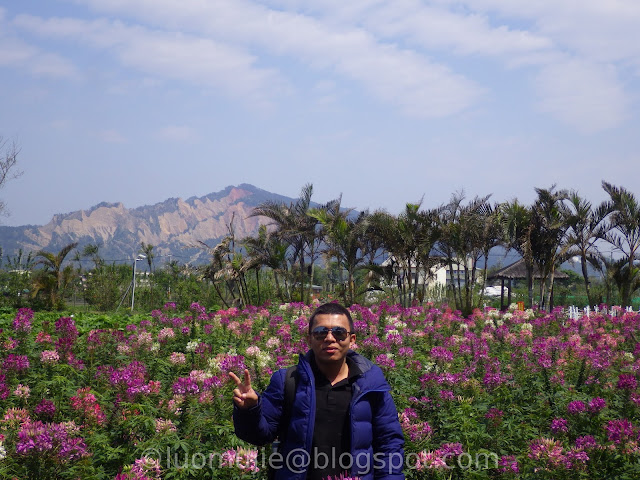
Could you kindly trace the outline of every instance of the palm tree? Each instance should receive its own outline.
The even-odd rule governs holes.
[[[154,246],[151,244],[147,244],[143,241],[140,245],[139,253],[145,254],[148,265],[150,275],[153,271],[153,259],[155,258],[155,254],[153,252]]]
[[[489,252],[498,242],[500,237],[495,209],[489,202],[489,196],[483,197],[476,197],[467,204],[463,204],[464,198],[464,193],[458,193],[453,195],[449,203],[441,209],[440,217],[441,227],[441,237],[437,248],[448,264],[451,275],[451,288],[457,308],[468,314],[479,304],[475,294],[479,262],[484,257],[483,275],[485,279]],[[458,273],[454,279],[454,272]]]
[[[558,266],[566,259],[567,245],[567,238],[566,233],[568,226],[567,221],[568,213],[567,206],[563,203],[568,197],[568,192],[564,190],[554,191],[555,185],[547,189],[535,188],[538,197],[533,204],[531,217],[532,227],[530,239],[532,256],[540,272],[541,277],[540,284],[540,299],[543,306],[550,311],[555,271]]]
[[[291,301],[288,280],[288,273],[286,256],[287,246],[274,235],[269,233],[265,225],[260,225],[258,232],[256,237],[247,237],[242,242],[246,249],[249,257],[249,269],[254,269],[258,288],[258,303],[260,303],[260,294],[259,271],[263,266],[271,269],[273,273],[277,296],[283,302]],[[280,281],[281,276],[284,278],[286,298],[284,295]]]
[[[81,256],[85,258],[91,258],[94,264],[94,267],[96,270],[104,264],[104,260],[100,257],[99,253],[100,245],[96,243],[97,244],[89,244],[85,245],[82,251]]]
[[[357,269],[361,267],[367,257],[366,244],[366,238],[368,226],[368,212],[360,212],[355,219],[350,217],[351,209],[341,210],[341,197],[325,208],[318,208],[310,209],[309,215],[318,220],[323,226],[325,241],[327,245],[323,253],[329,258],[335,258],[339,266],[347,271],[347,287],[344,300],[350,305],[355,302],[355,291],[354,276]]]
[[[382,239],[382,244],[388,255],[386,267],[376,269],[388,279],[395,279],[399,296],[400,303],[407,307],[412,301],[418,301],[420,294],[424,300],[425,281],[421,292],[418,291],[421,276],[426,280],[431,272],[431,268],[438,262],[432,255],[432,251],[440,234],[438,222],[438,209],[423,211],[419,210],[422,202],[416,203],[407,203],[403,212],[396,216],[383,211],[374,212],[370,217],[371,231]],[[371,255],[375,254],[369,250]]]
[[[198,242],[200,246],[208,251],[211,257],[211,263],[203,268],[203,278],[210,280],[219,296],[228,309],[229,304],[220,290],[218,286],[218,282],[222,281],[233,303],[241,306],[249,304],[248,289],[245,275],[249,268],[249,264],[245,258],[236,248],[235,232],[233,224],[235,216],[235,213],[227,226],[228,234],[223,238],[219,244],[212,248],[205,243],[200,241]]]
[[[268,200],[255,207],[251,215],[268,217],[275,228],[275,235],[289,246],[291,265],[299,265],[299,278],[301,301],[309,300],[309,296],[313,277],[314,264],[318,257],[318,251],[321,240],[318,228],[318,220],[308,215],[311,205],[311,198],[313,191],[313,184],[308,184],[303,187],[299,198],[288,206],[282,203]],[[308,278],[308,289],[304,289]],[[310,268],[306,269],[308,261]]]
[[[622,304],[627,306],[636,288],[636,279],[640,272],[635,263],[640,255],[640,205],[633,194],[624,188],[615,186],[604,181],[602,185],[604,190],[609,194],[611,200],[607,202],[607,207],[610,212],[609,221],[609,230],[604,238],[621,252],[626,267],[620,270],[625,272],[623,277],[620,291]]]
[[[533,277],[534,265],[531,246],[532,224],[532,209],[519,203],[517,199],[503,203],[498,208],[498,213],[502,230],[503,241],[508,249],[512,249],[519,253],[523,258],[526,269],[526,277],[529,305],[533,305]]]
[[[48,294],[50,306],[55,309],[60,309],[63,305],[63,297],[65,289],[72,277],[72,267],[68,266],[62,269],[62,265],[66,257],[79,243],[74,242],[65,246],[56,254],[42,250],[36,252],[36,258],[35,265],[43,265],[43,268],[38,276],[34,280],[34,289],[32,293],[34,297],[41,291]]]
[[[569,194],[568,203],[569,210],[567,221],[569,228],[567,242],[569,249],[567,253],[568,257],[580,256],[581,268],[589,305],[595,302],[591,295],[588,271],[588,265],[590,264],[597,268],[599,261],[599,253],[596,243],[605,236],[607,229],[605,221],[609,212],[605,202],[594,208],[590,202],[580,196],[575,190]]]

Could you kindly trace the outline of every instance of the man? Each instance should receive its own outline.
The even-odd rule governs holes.
[[[310,349],[306,355],[301,355],[295,373],[295,395],[287,402],[285,383],[290,382],[287,368],[275,372],[265,392],[260,397],[252,388],[249,372],[245,369],[243,381],[230,372],[237,388],[233,391],[235,432],[239,438],[256,445],[264,445],[279,437],[281,457],[271,462],[275,480],[320,480],[346,472],[363,480],[403,480],[404,438],[388,383],[379,367],[350,349],[356,340],[353,322],[349,310],[336,303],[328,303],[317,307],[309,321],[308,342]]]

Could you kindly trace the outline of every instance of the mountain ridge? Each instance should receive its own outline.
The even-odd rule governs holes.
[[[236,237],[241,238],[255,234],[261,224],[266,224],[269,220],[263,217],[251,217],[252,209],[266,200],[292,203],[295,199],[263,190],[250,184],[243,183],[236,186],[230,185],[218,192],[213,192],[201,197],[193,196],[185,200],[178,197],[171,197],[155,204],[128,208],[121,202],[101,202],[88,209],[53,215],[51,220],[45,225],[0,226],[0,245],[4,257],[17,256],[21,250],[24,255],[42,250],[55,253],[68,244],[78,242],[78,250],[89,244],[98,244],[100,256],[106,259],[130,260],[137,255],[141,242],[153,245],[156,256],[170,256],[183,259],[184,263],[199,263],[209,260],[206,252],[197,246],[201,242],[214,247],[228,232],[228,226],[232,219]]]

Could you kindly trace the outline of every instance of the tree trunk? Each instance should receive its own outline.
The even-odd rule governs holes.
[[[550,275],[549,286],[547,293],[547,298],[545,303],[546,311],[550,313],[552,308],[551,301],[553,288],[555,272],[555,266],[551,271]]]
[[[533,269],[531,266],[527,265],[527,282],[528,290],[529,304],[532,309],[533,306]]]

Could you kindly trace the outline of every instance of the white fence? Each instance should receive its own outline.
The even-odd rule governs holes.
[[[622,307],[605,307],[600,310],[598,306],[594,306],[592,310],[590,306],[587,306],[581,309],[581,308],[574,306],[568,306],[568,314],[569,318],[573,319],[577,319],[583,316],[590,316],[591,313],[598,314],[598,313],[609,314],[613,316],[628,312],[630,313],[634,313],[633,307],[629,306],[623,309]]]

